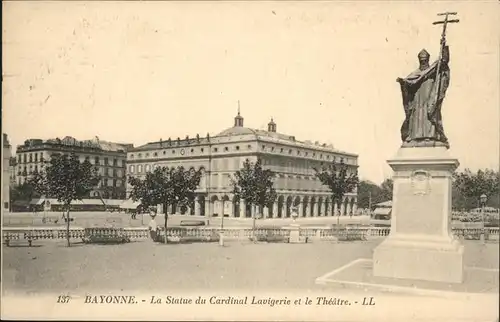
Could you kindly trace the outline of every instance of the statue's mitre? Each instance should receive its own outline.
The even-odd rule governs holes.
[[[418,54],[418,58],[429,58],[430,56],[430,54],[424,49],[422,49]]]

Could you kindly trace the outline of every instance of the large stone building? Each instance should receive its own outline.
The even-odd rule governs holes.
[[[332,216],[339,211],[343,216],[356,210],[357,192],[346,195],[340,208],[332,207],[329,189],[316,178],[313,167],[332,161],[343,162],[348,165],[350,172],[357,169],[357,155],[336,150],[330,145],[299,141],[293,136],[278,133],[276,124],[271,118],[267,131],[244,127],[244,118],[238,113],[234,120],[234,125],[215,136],[189,138],[151,142],[128,151],[127,164],[129,176],[144,177],[146,173],[159,166],[171,168],[181,166],[188,168],[202,169],[203,175],[194,203],[187,212],[194,215],[224,216],[239,217],[252,217],[252,209],[232,196],[231,176],[240,169],[245,160],[255,161],[260,157],[265,168],[270,169],[276,173],[274,184],[278,197],[273,207],[263,209],[264,217],[282,218],[289,217],[294,206],[298,208],[299,216]],[[128,186],[129,193],[132,187]]]
[[[11,150],[11,146],[7,134],[4,133],[2,142],[3,146],[2,158],[3,158],[2,189],[2,195],[3,211],[8,211],[10,208],[10,168]]]
[[[99,185],[95,191],[91,192],[90,197],[97,197],[117,199],[124,199],[126,191],[126,151],[134,146],[131,144],[123,144],[103,141],[96,137],[92,140],[79,141],[71,137],[67,136],[63,139],[50,139],[45,141],[40,139],[30,139],[25,141],[23,145],[19,145],[16,150],[16,176],[17,184],[23,184],[33,172],[42,169],[44,165],[43,161],[48,160],[54,154],[64,154],[68,155],[74,153],[79,157],[80,161],[89,160],[90,163],[97,166],[101,179]]]

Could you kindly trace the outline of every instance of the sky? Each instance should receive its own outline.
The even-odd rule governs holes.
[[[401,94],[396,78],[406,76],[418,67],[417,53],[424,47],[431,55],[431,62],[438,56],[441,27],[432,24],[439,12],[456,11],[461,22],[448,27],[447,42],[450,47],[451,83],[442,107],[444,128],[451,144],[450,153],[460,161],[461,169],[499,168],[500,116],[499,13],[497,1],[440,2],[379,2],[375,1],[331,2],[209,2],[114,2],[24,1],[20,2],[3,2],[3,55],[2,122],[3,132],[8,134],[13,148],[29,138],[47,139],[69,135],[81,140],[97,136],[102,140],[139,144],[163,139],[219,133],[233,124],[239,100],[246,127],[266,129],[271,116],[277,124],[278,132],[293,135],[298,139],[332,143],[336,149],[359,154],[359,178],[379,183],[393,174],[386,161],[394,156],[400,146],[400,129],[404,116]]]

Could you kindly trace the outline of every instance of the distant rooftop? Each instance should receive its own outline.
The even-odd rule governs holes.
[[[88,140],[78,140],[71,136],[67,136],[62,139],[58,138],[53,139],[49,139],[45,141],[41,139],[30,139],[25,141],[23,145],[19,146],[20,148],[27,147],[33,147],[45,144],[49,144],[65,146],[71,146],[85,148],[90,148],[113,152],[126,152],[128,149],[133,148],[133,144],[123,143],[118,143],[100,140],[98,137]]]

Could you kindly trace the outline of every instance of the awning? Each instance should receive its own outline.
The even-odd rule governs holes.
[[[142,203],[139,201],[133,201],[132,199],[128,199],[120,205],[120,208],[123,209],[137,209],[137,207]]]
[[[388,207],[388,208],[392,207],[392,200],[387,201],[383,202],[382,202],[375,205],[375,207]]]
[[[377,208],[374,210],[374,214],[377,215],[390,215],[392,210],[391,208]]]
[[[82,200],[83,204],[88,205],[102,205],[100,206],[104,205],[103,201],[102,201],[99,199],[84,199]]]
[[[104,199],[105,204],[109,206],[119,206],[123,204],[124,202],[124,200],[116,199]]]
[[[98,199],[85,199],[81,200],[73,200],[71,203],[71,205],[103,205],[102,201],[101,201]],[[52,205],[62,205],[62,202],[60,202],[56,199],[46,199],[43,201],[47,200]]]
[[[30,203],[30,205],[40,205],[44,203],[45,201],[45,199],[43,198],[35,198],[37,199],[32,199]]]

